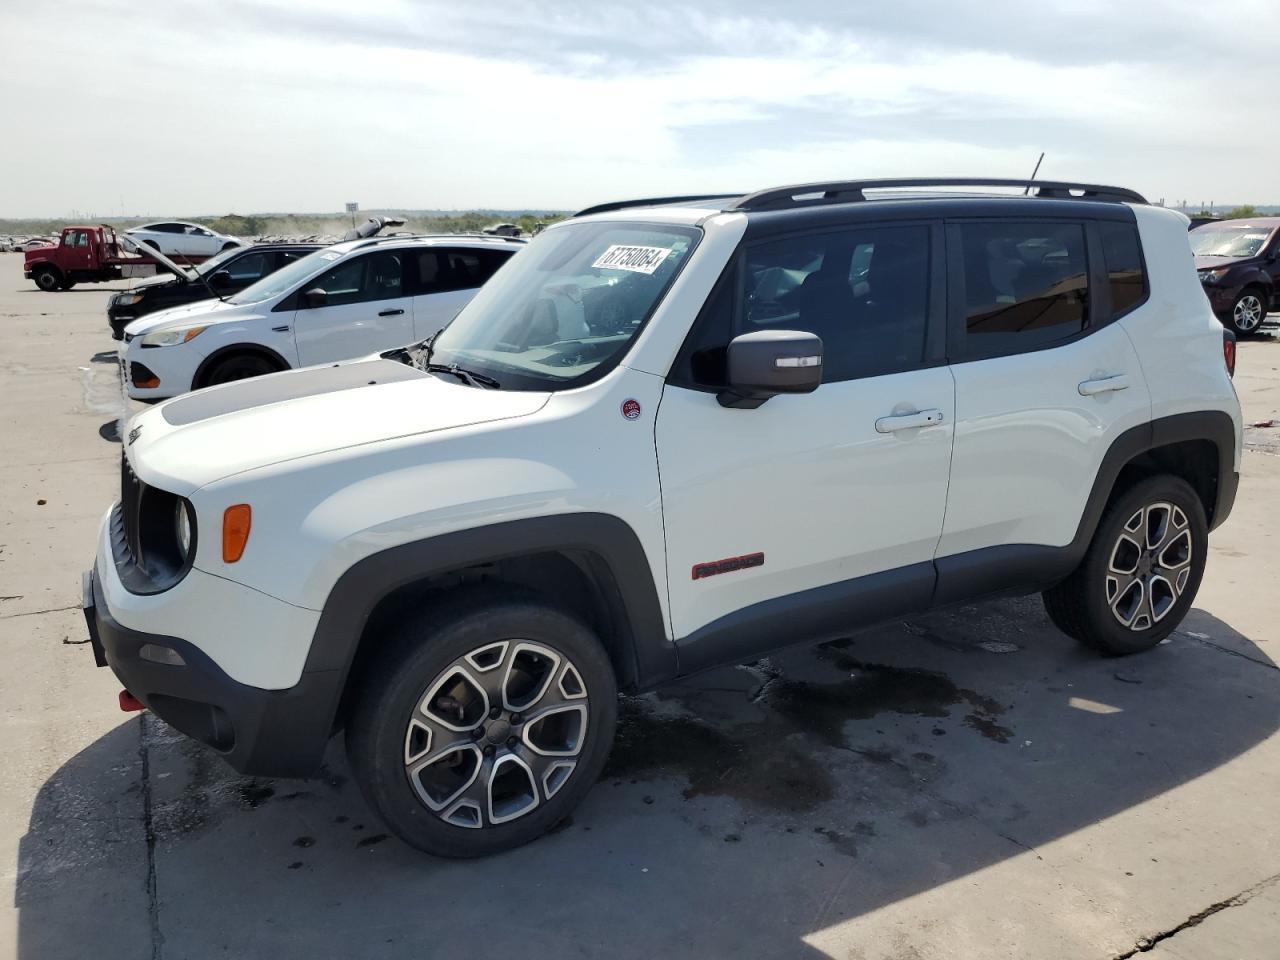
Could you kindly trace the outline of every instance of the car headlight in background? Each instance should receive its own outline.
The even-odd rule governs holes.
[[[139,302],[143,299],[143,294],[139,293],[122,293],[113,296],[113,303],[117,306],[126,306],[133,305]]]
[[[161,347],[177,345],[188,342],[193,339],[205,330],[205,325],[185,328],[176,328],[149,333],[142,336],[141,343],[142,347]]]
[[[1215,283],[1221,280],[1228,272],[1229,268],[1219,268],[1210,270],[1203,270],[1198,272],[1201,283],[1210,284]]]

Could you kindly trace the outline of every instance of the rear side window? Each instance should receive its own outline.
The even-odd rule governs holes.
[[[461,250],[448,252],[448,256],[454,289],[469,289],[482,286],[489,278],[508,258],[510,254],[505,252],[486,250]]]
[[[1113,316],[1120,316],[1140,304],[1147,297],[1147,283],[1137,227],[1133,224],[1107,221],[1102,221],[1099,225],[1105,268],[1108,275]]]
[[[416,253],[415,277],[418,294],[429,294],[477,288],[483,285],[511,255],[508,251],[453,249],[432,249]]]
[[[1088,322],[1088,275],[1084,227],[1080,223],[1046,222],[978,222],[959,225],[965,286],[965,356],[969,359],[997,356],[1045,347],[1080,334]]]

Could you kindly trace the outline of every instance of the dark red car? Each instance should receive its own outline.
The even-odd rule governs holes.
[[[1188,233],[1200,280],[1214,311],[1225,326],[1242,336],[1253,334],[1260,328],[1268,312],[1276,306],[1276,297],[1280,290],[1280,217],[1261,217],[1249,219],[1220,221],[1197,227]]]

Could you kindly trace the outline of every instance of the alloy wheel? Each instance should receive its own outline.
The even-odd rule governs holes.
[[[1260,295],[1248,293],[1239,298],[1234,308],[1233,319],[1236,326],[1239,330],[1246,332],[1252,331],[1261,325],[1266,313]]]
[[[588,718],[588,695],[579,671],[569,659],[542,643],[513,639],[488,643],[456,659],[433,680],[415,706],[406,730],[403,757],[407,776],[419,800],[437,817],[454,826],[477,829],[505,823],[526,816],[562,789],[576,767],[585,740]]]
[[[1192,542],[1190,524],[1186,514],[1176,505],[1162,501],[1139,508],[1125,523],[1111,552],[1106,575],[1106,599],[1117,622],[1134,631],[1147,630],[1168,615],[1182,595],[1191,576]]]

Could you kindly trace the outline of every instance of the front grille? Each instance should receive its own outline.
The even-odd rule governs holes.
[[[133,566],[140,566],[142,560],[140,527],[140,514],[142,500],[147,487],[136,475],[129,464],[128,459],[122,452],[121,481],[121,500],[120,515],[124,544],[129,554],[128,559]]]

